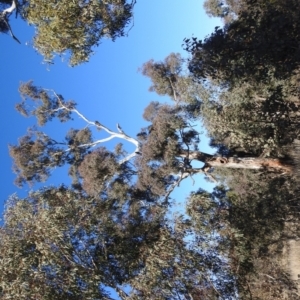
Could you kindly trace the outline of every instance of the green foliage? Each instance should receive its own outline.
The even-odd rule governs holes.
[[[215,170],[214,175],[225,182],[230,189],[223,199],[226,209],[222,221],[227,225],[219,229],[220,234],[228,244],[224,244],[227,251],[231,272],[236,279],[239,297],[243,299],[300,299],[296,292],[295,283],[290,280],[282,255],[288,240],[298,238],[299,209],[298,200],[298,165],[299,149],[297,140],[299,136],[299,19],[296,12],[299,11],[299,1],[247,1],[239,1],[240,6],[232,20],[222,29],[216,28],[214,33],[203,41],[197,41],[196,38],[186,39],[187,49],[192,55],[189,65],[189,69],[196,80],[210,91],[197,112],[197,116],[201,119],[212,140],[212,144],[219,148],[220,153],[228,156],[234,154],[238,157],[242,155],[280,157],[287,162],[291,159],[295,165],[293,170],[295,177],[266,173],[262,170],[257,173],[244,170],[228,170],[221,168]],[[208,12],[215,16],[226,17],[228,7],[226,2],[206,1]],[[206,204],[208,211],[202,214],[202,222],[209,224],[208,216],[219,217],[219,211],[206,215],[214,206],[210,199]],[[213,230],[208,226],[208,232]]]
[[[230,23],[235,20],[237,16],[241,11],[243,8],[244,4],[242,0],[223,0],[225,1],[217,0],[206,0],[203,5],[204,8],[207,14],[211,17],[218,17],[223,19],[223,20],[226,24]]]
[[[300,9],[298,0],[280,1],[272,1],[267,4],[263,1],[250,1],[245,1],[246,7],[239,14],[237,20],[233,21],[227,28],[222,29],[216,28],[214,33],[203,41],[189,40],[187,43],[187,50],[192,53],[193,57],[190,63],[190,71],[199,79],[208,77],[225,83],[234,84],[238,81],[256,83],[263,81],[267,81],[272,76],[279,79],[289,77],[292,72],[296,70],[299,64],[299,44],[298,35],[300,23],[296,12]]]
[[[175,86],[179,78],[182,68],[183,59],[181,57],[179,53],[172,53],[162,62],[154,62],[153,59],[143,64],[141,70],[142,74],[146,76],[151,78],[152,85],[148,90],[153,91],[160,95],[167,95],[175,100],[177,96],[177,92]]]
[[[130,283],[134,289],[131,299],[179,299],[189,299],[191,296],[194,299],[218,299],[221,295],[233,300],[234,291],[233,280],[227,272],[226,263],[217,256],[217,252],[213,252],[213,250],[203,250],[203,243],[198,240],[188,243],[184,242],[184,232],[187,227],[191,230],[191,225],[187,226],[183,220],[177,219],[175,225],[175,230],[164,230],[161,234],[159,240],[150,252],[145,265],[145,270],[135,278]],[[212,273],[217,275],[220,281],[216,280],[211,275]],[[200,234],[196,230],[195,235]]]
[[[228,14],[228,10],[226,6],[225,8],[224,5],[222,1],[218,0],[207,0],[209,1],[205,1],[203,6],[209,16],[216,17],[224,17]]]
[[[8,203],[4,223],[0,231],[1,256],[0,265],[1,298],[86,299],[111,299],[103,287],[112,287],[124,299],[260,299],[265,300],[300,299],[294,291],[295,285],[289,278],[282,261],[282,254],[288,240],[299,238],[299,128],[299,1],[228,0],[224,2],[208,0],[204,4],[210,15],[223,17],[227,25],[222,29],[216,28],[214,33],[201,42],[195,38],[185,39],[187,49],[192,55],[189,65],[190,74],[185,68],[185,60],[178,54],[172,53],[162,62],[151,60],[142,65],[141,72],[151,80],[150,91],[169,96],[174,102],[173,106],[152,101],[146,108],[143,117],[151,124],[137,133],[137,140],[129,137],[118,124],[116,133],[97,121],[90,121],[76,110],[76,104],[51,91],[34,86],[30,81],[19,88],[24,100],[15,108],[25,116],[35,116],[40,127],[57,117],[62,122],[73,120],[71,115],[76,114],[90,126],[83,129],[70,129],[60,143],[34,128],[14,146],[10,146],[10,153],[13,158],[18,184],[46,180],[53,168],[68,165],[74,190],[63,187],[46,189],[31,194],[23,200],[13,196]],[[51,61],[54,52],[61,54],[70,49],[70,62],[74,65],[88,59],[94,46],[107,34],[114,38],[124,34],[124,28],[131,18],[133,5],[111,0],[108,4],[99,1],[46,3],[30,1],[23,9],[23,16],[37,27],[36,47]],[[199,134],[189,122],[197,120],[203,123],[214,146],[218,147],[221,155],[219,167],[214,170],[214,177],[225,185],[215,188],[211,194],[201,189],[191,193],[186,203],[186,215],[167,220],[170,206],[170,194],[184,178],[199,171],[209,176],[218,157],[198,151]],[[278,162],[294,168],[277,171],[275,163],[273,169],[262,163],[258,172],[222,168],[241,161],[248,155],[248,164],[279,157]],[[132,142],[136,147],[136,151],[129,155],[119,143],[113,152],[99,145],[103,142],[115,137]],[[97,140],[93,138],[92,126],[102,134],[106,132],[110,137]],[[192,163],[194,159],[205,163],[202,169],[193,168]],[[126,284],[132,288],[129,296],[123,291]],[[58,9],[59,15],[52,13]]]
[[[126,192],[127,188],[126,183],[131,177],[127,174],[130,170],[130,168],[126,169],[125,164],[122,165],[118,164],[115,156],[104,148],[98,148],[98,149],[86,155],[80,165],[78,170],[80,175],[83,179],[83,189],[90,195],[96,196],[100,194],[100,192],[104,190],[104,186],[107,181],[114,177],[113,183],[111,183],[115,189],[119,182],[120,188],[125,192],[121,193],[119,188],[118,196],[121,203],[126,196]]]
[[[39,127],[44,125],[48,122],[57,117],[61,122],[65,122],[71,119],[71,114],[70,110],[77,107],[73,101],[67,101],[66,103],[61,95],[51,95],[49,91],[46,90],[33,85],[33,81],[29,81],[20,85],[19,91],[22,97],[22,102],[16,105],[16,110],[20,113],[25,117],[34,116],[37,118],[38,123]],[[34,107],[28,105],[29,99],[35,103],[35,107]],[[66,106],[69,110],[63,109],[62,110],[61,105]]]
[[[111,209],[111,198],[96,199],[85,197],[61,186],[60,188],[50,188],[32,193],[24,199],[20,199],[13,195],[7,203],[5,215],[5,223],[0,232],[1,255],[0,266],[0,293],[2,299],[20,298],[59,299],[112,299],[102,286],[109,286],[117,290],[119,286],[131,279],[141,269],[146,258],[148,249],[159,237],[163,222],[158,215],[154,216],[147,212],[136,202],[130,209],[120,206]]]
[[[231,251],[231,260],[232,264],[231,269],[237,275],[240,294],[243,299],[251,299],[250,295],[259,299],[298,299],[294,289],[294,283],[289,278],[287,271],[284,267],[282,254],[283,248],[288,239],[295,238],[298,234],[298,223],[299,213],[298,196],[299,192],[297,182],[294,178],[275,176],[259,173],[255,173],[247,171],[240,171],[226,175],[227,184],[231,187],[231,191],[227,193],[229,204],[229,217],[230,227],[236,230],[241,238],[231,245],[235,246]],[[258,284],[263,279],[264,285]]]
[[[224,230],[227,229],[226,218],[226,207],[222,198],[225,194],[221,187],[211,195],[200,190],[196,193],[192,194],[187,203],[188,219],[181,216],[175,217],[173,226],[162,229],[159,240],[155,244],[148,257],[145,263],[145,269],[135,278],[130,283],[134,290],[132,294],[132,299],[191,299],[220,299],[224,298],[229,299],[234,299],[236,291],[233,278],[228,267],[226,260],[219,255],[220,253],[221,240],[225,241],[224,236],[220,237],[218,233],[220,229]]]
[[[69,165],[69,173],[73,180],[74,187],[83,188],[90,195],[96,196],[109,181],[123,185],[130,181],[133,175],[137,183],[137,189],[150,192],[152,196],[161,197],[166,194],[168,189],[175,183],[179,174],[191,169],[189,153],[197,150],[197,145],[199,141],[198,132],[191,127],[186,118],[186,108],[179,106],[174,107],[156,103],[152,103],[145,109],[144,118],[152,123],[148,128],[144,128],[138,135],[140,141],[130,139],[137,145],[140,152],[135,154],[135,164],[130,166],[125,162],[119,163],[126,154],[122,149],[117,150],[116,154],[104,148],[95,147],[107,139],[94,140],[90,128],[79,129],[72,129],[67,132],[64,141],[57,141],[45,134],[34,129],[28,134],[19,140],[19,145],[10,146],[10,153],[14,160],[14,170],[18,176],[16,182],[19,186],[26,182],[45,181],[53,168]],[[130,138],[124,134],[115,133],[102,125],[98,121],[94,122],[89,121],[77,111],[74,101],[65,101],[63,97],[51,91],[34,86],[31,81],[20,86],[23,101],[15,107],[23,115],[36,117],[40,127],[57,117],[61,123],[72,119],[72,114],[76,114],[81,118],[98,129],[103,129],[110,135],[127,139]]]
[[[156,195],[161,195],[166,188],[174,182],[174,176],[171,174],[177,174],[185,168],[189,168],[191,159],[187,156],[185,161],[180,155],[184,148],[191,152],[197,149],[197,145],[199,141],[198,133],[190,126],[185,119],[180,107],[174,107],[167,105],[161,105],[156,102],[151,102],[144,112],[144,118],[153,123],[147,128],[143,129],[137,137],[142,136],[141,143],[142,155],[137,158],[138,169],[143,171],[139,172],[138,185],[141,189],[148,188]]]
[[[153,59],[145,63],[140,70],[144,76],[148,76],[151,80],[151,84],[149,91],[155,92],[160,95],[166,95],[169,97],[179,105],[188,105],[195,106],[199,105],[199,98],[200,94],[203,98],[206,91],[201,84],[196,83],[187,73],[185,69],[185,60],[177,53],[171,53],[163,61],[159,62],[155,62]]]
[[[260,90],[249,85],[246,84],[232,89],[226,90],[220,93],[217,101],[212,100],[205,103],[201,106],[200,117],[204,125],[215,144],[221,144],[225,145],[234,152],[236,148],[245,153],[251,154],[256,156],[265,153],[272,156],[284,156],[284,146],[290,145],[299,134],[298,126],[299,120],[298,112],[300,104],[290,101],[291,96],[285,87],[279,84],[273,87],[269,87],[264,90]]]
[[[93,51],[93,46],[98,46],[103,38],[109,38],[113,40],[126,34],[125,29],[132,19],[135,1],[129,3],[125,0],[115,0],[101,1],[97,0],[83,1],[60,1],[30,0],[24,4],[21,8],[22,17],[30,24],[35,26],[37,32],[34,38],[34,46],[38,52],[40,52],[48,62],[52,61],[56,54],[61,55],[68,54],[70,65],[74,66],[84,62],[88,61]]]
[[[78,146],[82,144],[87,144],[91,142],[91,134],[90,129],[86,128],[82,130],[72,130],[68,133],[64,142],[58,142],[48,136],[44,133],[33,129],[26,135],[19,139],[19,144],[16,146],[10,144],[9,149],[10,154],[14,159],[14,165],[13,169],[17,176],[15,181],[16,185],[21,186],[25,183],[44,182],[49,176],[51,169],[67,164],[71,165],[73,168],[78,166],[82,161],[84,156],[87,152],[87,148]],[[69,151],[64,151],[66,147]]]
[[[225,145],[234,153],[238,150],[252,155],[275,156],[285,156],[284,147],[291,144],[299,135],[298,125],[299,121],[298,111],[299,99],[299,59],[298,46],[299,19],[295,13],[299,8],[299,2],[294,0],[284,1],[246,1],[240,1],[240,8],[236,10],[236,19],[222,29],[217,27],[214,33],[203,41],[199,41],[195,38],[186,39],[187,49],[193,55],[189,63],[189,68],[195,80],[204,86],[212,86],[214,91],[210,93],[208,98],[202,102],[198,114],[212,139],[214,144]]]

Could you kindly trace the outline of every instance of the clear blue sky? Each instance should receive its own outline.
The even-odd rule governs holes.
[[[118,122],[127,134],[135,136],[146,123],[142,118],[143,110],[151,100],[166,101],[153,93],[147,92],[150,82],[137,71],[140,66],[149,59],[162,60],[172,52],[180,52],[186,56],[181,46],[184,38],[194,36],[202,38],[211,33],[215,26],[220,26],[220,21],[206,17],[202,6],[204,1],[194,0],[152,0],[148,1],[137,1],[134,11],[134,25],[128,36],[114,41],[106,40],[96,49],[94,55],[87,64],[71,68],[58,57],[54,64],[49,67],[42,63],[43,59],[33,48],[31,44],[34,28],[27,25],[24,21],[11,17],[11,25],[15,34],[22,44],[18,44],[8,35],[0,34],[1,50],[0,60],[1,80],[1,111],[2,117],[0,122],[2,137],[0,141],[1,157],[1,182],[0,213],[4,202],[11,194],[16,192],[21,195],[29,191],[29,187],[24,187],[23,192],[13,185],[14,175],[11,170],[12,161],[8,154],[8,144],[16,144],[18,138],[25,134],[28,127],[34,123],[34,119],[26,119],[17,113],[13,107],[21,100],[18,91],[19,83],[33,79],[36,85],[52,89],[63,95],[67,99],[73,99],[79,104],[77,108],[91,120],[98,120],[113,130]],[[57,184],[68,181],[61,173],[57,173],[49,182]],[[55,124],[50,123],[46,132],[57,134],[63,130]],[[177,193],[179,198],[187,196],[190,188],[185,183]],[[202,180],[197,180],[194,190],[204,185]],[[207,150],[207,142],[203,141],[200,150]],[[73,124],[69,123],[68,127],[77,127],[78,121]]]

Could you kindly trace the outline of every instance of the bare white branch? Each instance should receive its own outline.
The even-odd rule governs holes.
[[[120,165],[128,161],[137,155],[140,151],[140,143],[136,139],[131,137],[126,134],[120,126],[121,125],[117,124],[117,128],[119,132],[116,132],[111,130],[107,127],[97,121],[91,121],[89,120],[75,108],[69,108],[63,104],[59,96],[56,92],[52,90],[53,93],[59,101],[60,107],[55,110],[57,111],[63,109],[75,113],[79,118],[83,119],[86,123],[96,127],[105,131],[110,135],[106,138],[101,139],[97,140],[92,143],[83,144],[78,147],[80,147],[84,148],[85,147],[94,147],[100,143],[104,143],[115,138],[119,138],[127,141],[131,143],[136,147],[134,151],[130,154],[129,153],[126,157],[119,161]],[[65,150],[70,152],[70,149]]]
[[[118,122],[117,124],[117,128],[120,133],[124,133],[120,125],[119,124]]]
[[[4,12],[1,12],[5,15],[8,15],[12,13],[16,8],[16,4],[15,0],[13,0],[12,3],[12,5],[8,8],[2,11]]]

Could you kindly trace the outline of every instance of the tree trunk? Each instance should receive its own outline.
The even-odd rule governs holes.
[[[205,165],[205,167],[219,167],[241,169],[251,169],[256,170],[263,169],[267,169],[275,171],[288,172],[288,173],[292,172],[292,166],[288,162],[281,159],[273,158],[249,157],[228,157],[230,158],[223,157],[219,157],[209,154],[198,151],[193,151],[189,152],[183,149],[180,154],[181,157],[185,157],[203,162]]]
[[[276,170],[284,172],[291,172],[292,170],[291,166],[283,162],[279,159],[270,158],[248,157],[244,158],[234,157],[225,158],[223,157],[214,157],[206,161],[207,166],[214,167],[236,168],[243,169],[251,169],[256,170],[263,169]]]

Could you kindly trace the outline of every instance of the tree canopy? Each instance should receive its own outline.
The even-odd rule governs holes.
[[[210,15],[225,18],[224,28],[218,28],[202,42],[195,37],[185,38],[186,49],[192,56],[187,60],[177,53],[172,53],[161,61],[150,60],[142,65],[140,72],[151,80],[149,91],[171,98],[167,104],[153,101],[145,108],[143,116],[148,123],[145,128],[136,128],[136,137],[126,134],[126,124],[117,124],[114,130],[102,124],[101,115],[95,122],[82,114],[76,102],[65,98],[56,91],[37,86],[31,81],[20,85],[21,102],[15,107],[23,116],[36,118],[36,124],[15,144],[9,147],[18,186],[46,182],[55,168],[67,166],[73,184],[47,187],[31,192],[23,199],[14,195],[8,199],[0,232],[0,294],[3,299],[19,298],[32,299],[113,299],[107,289],[112,288],[122,299],[264,299],[300,299],[297,283],[291,276],[291,261],[286,262],[292,247],[290,243],[299,240],[299,168],[300,164],[299,107],[299,20],[298,16],[299,0],[273,1],[249,0],[220,2],[207,0],[204,5]],[[70,4],[71,9],[64,13],[66,27],[80,29],[71,39],[87,42],[91,33],[91,43],[74,53],[71,47],[60,51],[71,50],[71,64],[79,63],[89,56],[91,48],[107,31],[92,26],[111,25],[108,29],[112,38],[125,34],[122,30],[130,19],[133,5],[120,1],[102,2],[54,3],[33,4],[32,0],[21,7],[23,17],[37,26],[39,35],[51,40],[51,34],[61,26],[59,18],[47,19],[55,5],[62,6],[62,13]],[[194,174],[201,174],[217,184],[211,193],[196,185],[186,198],[184,209],[172,215],[174,192],[187,177],[195,182]],[[60,140],[45,133],[44,126],[55,120],[69,124],[76,118],[83,120],[82,128],[69,127]],[[216,152],[212,154],[201,151],[200,133],[194,125],[202,123]],[[51,48],[44,56],[50,60],[56,49]],[[115,141],[115,148],[106,145],[107,141]],[[128,7],[127,13],[119,7]],[[105,20],[106,8],[110,14]]]
[[[29,1],[19,1],[16,9],[25,21],[36,28],[36,33],[33,39],[34,43],[34,48],[43,55],[46,62],[52,62],[55,55],[67,55],[70,65],[74,66],[88,61],[93,52],[93,48],[101,43],[102,39],[106,38],[114,40],[127,34],[128,26],[132,21],[133,17],[133,9],[136,1],[129,2],[125,0],[91,1],[55,1],[31,0]],[[7,31],[7,27],[0,25],[0,31]],[[10,1],[0,1],[7,4]]]
[[[102,195],[103,201],[86,197],[62,186],[58,188],[49,188],[32,193],[26,199],[19,199],[13,195],[7,203],[7,209],[5,215],[5,226],[1,231],[0,243],[2,248],[1,261],[1,299],[8,299],[12,297],[18,298],[59,299],[111,299],[104,287],[108,286],[116,289],[116,291],[122,293],[118,286],[131,279],[142,267],[150,245],[159,239],[160,228],[164,222],[159,213],[155,216],[141,206],[140,202],[136,202],[128,209],[121,209],[122,204],[110,195]]]

